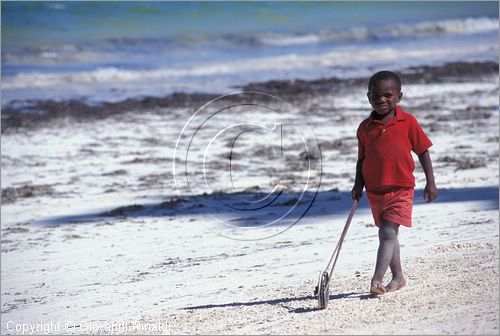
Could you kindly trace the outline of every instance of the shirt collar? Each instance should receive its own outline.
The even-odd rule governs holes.
[[[395,107],[395,109],[394,114],[395,112],[394,119],[396,121],[402,121],[406,119],[406,113],[399,105]],[[376,112],[374,111],[372,111],[369,118],[369,123],[376,122],[380,122],[382,121],[373,118]]]

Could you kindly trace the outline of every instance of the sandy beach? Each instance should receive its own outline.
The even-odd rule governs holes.
[[[371,298],[366,288],[372,276],[367,272],[338,277],[333,280],[333,293],[327,310],[318,310],[315,298],[310,294],[315,282],[307,281],[292,284],[271,282],[240,291],[251,299],[233,302],[211,304],[166,311],[153,317],[146,315],[142,321],[146,325],[154,326],[162,323],[167,331],[173,334],[433,334],[493,335],[498,333],[498,246],[493,243],[482,244],[469,242],[441,245],[423,251],[420,257],[406,258],[408,286],[403,290],[376,298]],[[141,331],[140,327],[127,326],[138,333],[153,333]]]
[[[373,2],[42,2],[2,2],[1,227],[1,334],[294,334],[499,335],[499,125],[498,4],[482,2],[377,3]],[[422,200],[426,179],[415,154],[413,228],[401,228],[399,235],[406,288],[374,299],[368,295],[375,264],[379,238],[365,194],[362,198],[346,237],[331,282],[329,308],[319,311],[313,290],[341,234],[352,203],[350,192],[354,182],[357,151],[356,128],[371,112],[366,96],[368,80],[376,70],[395,70],[402,78],[402,108],[414,115],[433,143],[430,151],[439,198],[433,203]]]
[[[50,333],[291,334],[498,334],[498,78],[488,65],[480,73],[465,72],[458,77],[439,77],[440,68],[428,70],[429,83],[414,83],[409,74],[403,106],[416,115],[434,143],[431,150],[439,193],[438,201],[428,205],[422,200],[423,172],[417,167],[413,228],[401,230],[402,258],[408,286],[378,299],[368,299],[368,284],[373,270],[378,237],[365,196],[352,223],[334,275],[329,309],[318,312],[312,290],[338,239],[351,203],[349,194],[356,155],[355,129],[367,112],[363,96],[364,88],[344,83],[343,95],[311,94],[290,101],[298,107],[287,119],[306,114],[317,135],[322,155],[322,180],[310,210],[311,193],[299,202],[301,176],[278,166],[300,161],[302,146],[285,143],[285,160],[273,170],[251,172],[238,192],[222,188],[211,194],[194,196],[186,194],[180,202],[173,188],[172,153],[178,131],[189,115],[189,107],[158,107],[146,113],[132,112],[76,122],[69,117],[55,118],[39,127],[10,128],[2,137],[2,183],[9,181],[9,188],[2,187],[2,333],[21,333],[11,328],[18,324],[45,324],[55,320],[60,327]],[[288,187],[278,202],[251,216],[231,213],[225,204],[239,204],[241,196],[258,198],[270,188],[275,178]],[[253,224],[279,214],[294,204],[299,210],[276,225],[257,227]],[[270,153],[240,157],[234,162],[243,166],[264,164]],[[245,138],[239,147],[256,154],[264,150]],[[223,176],[211,173],[206,176],[212,185],[224,186]],[[228,150],[223,145],[210,157],[216,165]]]

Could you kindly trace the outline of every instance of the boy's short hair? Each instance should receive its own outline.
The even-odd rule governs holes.
[[[368,91],[369,91],[374,87],[376,82],[378,81],[385,80],[392,80],[396,82],[398,87],[398,90],[401,91],[401,81],[398,75],[390,71],[380,71],[376,73],[370,78],[368,85]]]

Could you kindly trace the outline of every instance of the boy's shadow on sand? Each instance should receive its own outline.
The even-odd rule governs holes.
[[[293,308],[286,303],[301,301],[305,301],[312,300],[317,301],[317,297],[312,295],[299,297],[285,298],[248,302],[237,302],[221,304],[214,304],[195,306],[180,308],[182,310],[196,310],[216,308],[237,307],[251,306],[266,305],[266,304],[273,305],[277,305],[288,310],[289,313],[307,313],[321,310],[317,306],[311,307],[303,307]],[[351,293],[346,293],[331,295],[329,297],[329,302],[333,305],[337,299],[338,300],[349,298],[358,298],[361,300],[367,300],[373,297],[369,293],[363,292],[362,293],[350,292]]]

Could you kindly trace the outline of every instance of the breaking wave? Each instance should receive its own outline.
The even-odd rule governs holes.
[[[499,20],[490,18],[467,18],[465,19],[452,19],[448,20],[423,22],[412,24],[401,24],[387,25],[374,29],[366,27],[358,27],[345,30],[324,30],[317,33],[292,34],[282,33],[283,34],[271,33],[258,36],[255,40],[262,44],[278,46],[294,45],[348,41],[380,40],[429,37],[436,36],[440,36],[448,34],[464,34],[468,35],[487,32],[499,31]]]

